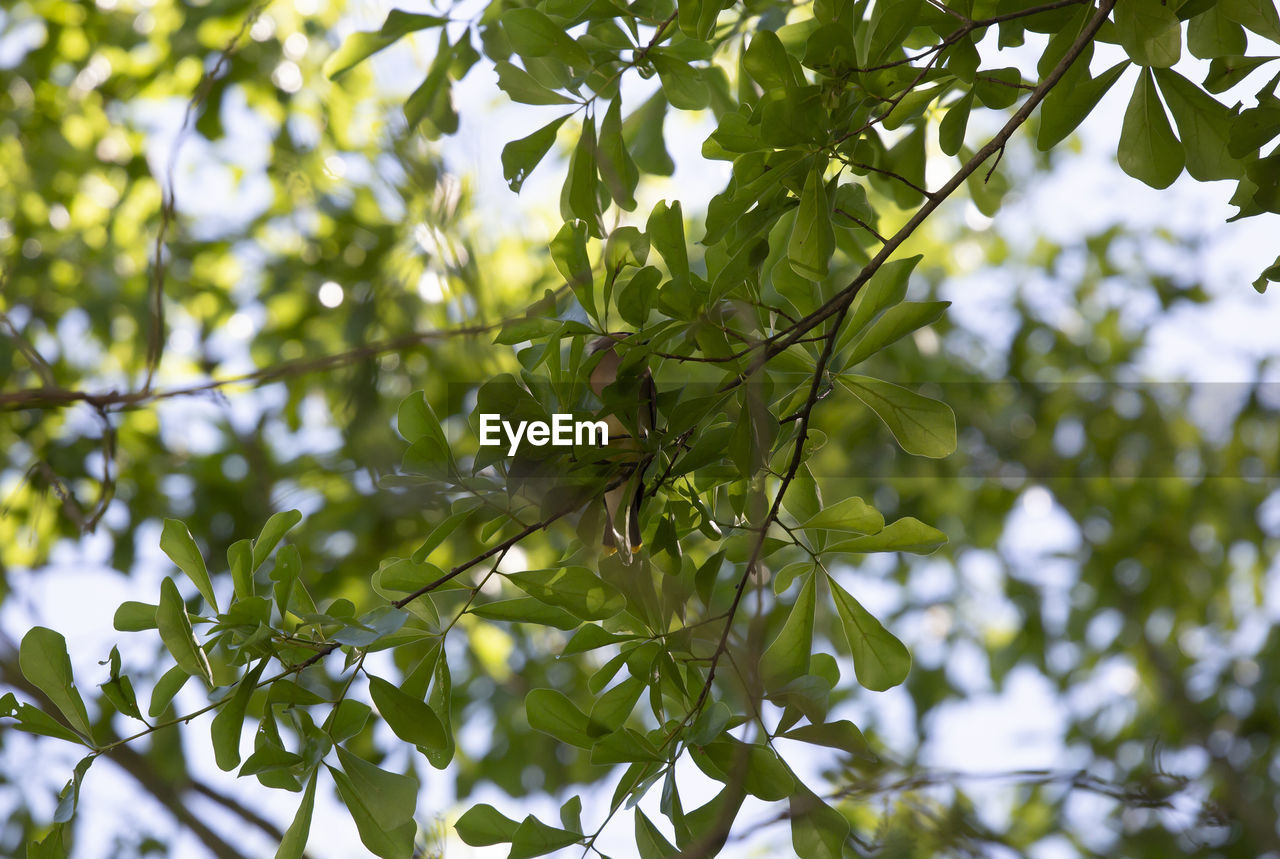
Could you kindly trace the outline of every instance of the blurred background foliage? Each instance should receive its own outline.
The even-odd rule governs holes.
[[[482,379],[517,366],[490,333],[436,338],[430,333],[461,323],[487,325],[519,311],[555,279],[541,233],[487,229],[495,220],[435,142],[405,131],[397,97],[364,65],[333,85],[318,70],[335,45],[342,8],[321,3],[161,2],[22,2],[0,11],[0,259],[3,281],[0,501],[0,681],[22,690],[13,641],[45,615],[30,595],[72,561],[108,577],[146,577],[163,517],[195,522],[206,557],[219,558],[276,510],[298,507],[306,517],[293,534],[314,596],[372,605],[369,577],[385,557],[408,555],[433,523],[423,514],[428,488],[389,482],[404,448],[390,424],[399,400],[417,387],[466,416],[447,379]],[[935,461],[904,455],[870,412],[843,404],[816,412],[827,443],[812,467],[831,496],[864,494],[888,516],[911,515],[942,528],[951,543],[933,557],[882,556],[840,573],[866,588],[915,657],[905,696],[850,690],[844,702],[880,757],[827,772],[863,845],[893,856],[1025,854],[1257,856],[1280,849],[1280,637],[1276,636],[1280,437],[1267,387],[1150,383],[1138,368],[1151,324],[1189,305],[1211,305],[1182,238],[1107,230],[1070,244],[1008,245],[998,229],[972,230],[957,216],[917,235],[904,253],[924,253],[912,295],[935,298],[962,268],[954,249],[962,243],[1005,272],[1040,272],[1014,295],[1008,341],[992,340],[948,318],[876,357],[872,375],[919,384],[955,407],[961,432],[958,453]],[[453,797],[423,796],[418,811],[425,821],[487,785],[514,797],[553,797],[602,773],[527,726],[523,697],[532,687],[585,688],[590,659],[552,660],[562,641],[554,631],[466,618],[454,661],[453,719],[487,726],[484,743],[464,742],[448,775]],[[1056,768],[989,779],[937,769],[927,747],[940,714],[960,703],[999,694],[1030,676],[1048,684],[1058,726]],[[252,855],[234,821],[276,837],[288,819],[253,812],[258,785],[207,782],[187,767],[193,741],[168,731],[113,759],[214,855]],[[35,778],[21,767],[36,739],[0,732],[0,852],[13,856],[46,825],[65,772]],[[136,391],[155,332],[150,289],[158,270],[164,282],[166,343],[153,394],[123,408],[60,400],[58,392]],[[132,821],[91,836],[113,856],[164,855],[177,842],[173,826]],[[440,564],[469,557],[484,547],[479,534],[454,532]],[[1073,327],[1038,306],[1034,291],[1049,289],[1079,313]],[[1011,154],[1014,187],[1033,184],[1048,162]],[[1193,417],[1196,396],[1225,397],[1213,429]],[[164,392],[248,372],[254,378],[185,397]],[[114,710],[82,680],[103,728],[110,732]],[[1166,248],[1162,266],[1125,251],[1135,243]],[[1145,318],[1126,313],[1135,295],[1152,296]],[[164,184],[172,176],[176,216],[166,222]],[[201,74],[222,60],[225,72],[208,86]],[[218,814],[205,815],[195,797],[212,798]],[[146,686],[146,664],[131,665],[137,683]]]

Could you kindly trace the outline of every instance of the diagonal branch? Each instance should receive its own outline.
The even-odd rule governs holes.
[[[416,332],[362,346],[336,354],[287,361],[240,375],[164,389],[96,393],[55,388],[35,388],[0,394],[0,412],[36,408],[58,408],[77,403],[86,403],[97,408],[118,410],[135,408],[160,400],[197,395],[240,384],[255,386],[291,377],[326,371],[349,365],[384,353],[400,351],[428,343],[456,337],[478,336],[497,330],[502,323],[489,324]]]

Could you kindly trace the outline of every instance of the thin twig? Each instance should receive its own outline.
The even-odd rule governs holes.
[[[265,0],[252,8],[244,18],[238,31],[227,43],[208,72],[203,76],[195,93],[187,105],[183,120],[169,153],[162,192],[161,219],[154,247],[150,293],[151,325],[149,331],[146,360],[147,366],[142,391],[150,390],[162,356],[165,338],[164,295],[166,237],[176,215],[175,175],[179,153],[194,124],[196,113],[206,100],[215,82],[238,49],[242,40],[272,0]]]

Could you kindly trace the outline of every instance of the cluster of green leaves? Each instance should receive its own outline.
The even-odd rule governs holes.
[[[542,281],[517,286],[511,296],[544,298],[499,325],[485,384],[430,387],[401,401],[396,428],[408,443],[397,479],[383,482],[384,505],[412,497],[432,527],[426,537],[363,511],[403,553],[365,542],[368,585],[315,597],[321,559],[285,545],[264,565],[298,514],[275,514],[257,538],[225,547],[232,599],[221,613],[206,561],[186,525],[166,520],[160,544],[201,595],[190,605],[168,578],[155,605],[127,602],[115,615],[119,630],[156,630],[174,666],[155,681],[146,719],[114,651],[101,707],[146,723],[139,737],[192,715],[172,715],[172,699],[193,674],[209,688],[217,764],[303,798],[278,855],[301,854],[321,769],[329,773],[366,846],[378,856],[409,856],[414,844],[417,777],[389,769],[373,738],[372,711],[434,766],[458,765],[462,789],[484,777],[520,793],[511,762],[537,762],[555,785],[613,780],[610,816],[634,807],[637,850],[645,857],[719,849],[745,796],[788,803],[794,850],[804,857],[840,856],[860,823],[853,804],[803,784],[774,745],[779,738],[835,751],[849,782],[880,766],[860,728],[832,711],[853,694],[847,668],[866,691],[907,682],[912,661],[905,646],[842,585],[831,565],[870,553],[931,553],[945,543],[917,494],[894,521],[867,481],[824,479],[819,463],[835,449],[847,456],[847,417],[822,419],[829,399],[866,406],[907,454],[938,459],[956,449],[955,419],[946,404],[885,380],[893,344],[940,319],[947,302],[905,300],[919,255],[886,263],[930,211],[963,182],[981,211],[994,214],[1010,183],[977,167],[1009,138],[972,148],[971,113],[1015,109],[1011,129],[1040,103],[1039,147],[1062,142],[1132,64],[1141,67],[1119,142],[1120,166],[1151,186],[1166,187],[1185,167],[1194,179],[1236,179],[1240,216],[1275,210],[1273,79],[1249,110],[1229,109],[1213,98],[1274,58],[1245,56],[1244,30],[1276,40],[1275,8],[1267,2],[1121,2],[1108,20],[1109,3],[821,2],[798,9],[765,2],[543,2],[526,6],[495,3],[451,38],[447,16],[392,12],[380,30],[352,35],[327,61],[330,106],[347,104],[370,56],[414,32],[440,32],[428,74],[403,107],[406,123],[434,139],[459,128],[450,84],[484,64],[513,102],[564,112],[502,152],[502,170],[514,192],[565,136],[568,163],[559,206],[564,225],[549,242]],[[284,284],[333,276],[369,286],[349,315],[350,343],[388,328],[404,298],[385,301],[376,279],[397,266],[418,273],[391,219],[362,187],[352,200],[316,191],[310,205],[323,226],[303,239],[312,253],[280,254],[265,266],[265,303],[282,321],[254,343],[264,353],[291,342],[300,356],[321,351],[316,319]],[[512,459],[478,445],[461,402],[517,419],[546,419],[555,411],[626,413],[623,385],[591,395],[589,341],[619,321],[635,334],[618,344],[625,370],[650,369],[659,390],[656,430],[629,451],[524,451]],[[4,698],[3,713],[24,729],[87,746],[43,848],[57,854],[89,762],[132,738],[101,740],[75,687],[59,634],[36,628],[22,641],[21,672],[62,717]],[[663,123],[668,110],[709,111],[716,124],[701,154],[732,163],[732,179],[695,226],[675,200],[636,215],[642,178],[672,174]],[[513,857],[593,843],[607,822],[585,827],[574,795],[555,824],[477,804],[456,823],[470,845],[510,844]],[[496,747],[481,761],[459,761],[452,729],[481,676],[504,684],[490,704],[514,736],[537,730],[572,754]],[[643,487],[643,551],[634,559],[600,555],[598,495],[615,486]],[[200,135],[222,135],[218,105],[233,82],[248,89],[276,57],[233,60],[234,76],[217,79],[198,112]],[[991,67],[977,44],[993,32],[999,48],[1021,45],[1027,32],[1051,35],[1033,81],[1012,67]],[[386,399],[359,378],[351,385],[349,455],[387,427],[365,417]],[[332,152],[360,148],[332,113],[333,149],[280,142],[276,157],[317,162],[295,177],[304,188]],[[675,771],[683,755],[725,788],[706,804],[685,812]],[[536,671],[514,684],[503,658],[515,641],[528,655],[556,654],[567,672]],[[484,295],[472,255],[440,253],[437,262],[474,297]],[[444,642],[453,629],[472,636],[465,683],[454,684]],[[933,133],[956,178],[935,192],[926,188],[928,141]],[[1214,62],[1202,88],[1176,72],[1185,26],[1190,52]],[[1094,41],[1119,43],[1129,59],[1094,77],[1088,67]],[[351,505],[331,504],[307,525],[319,534],[345,529]],[[270,238],[273,218],[298,204],[286,183],[251,236]],[[672,843],[636,804],[657,783]],[[475,363],[463,347],[431,374],[473,379]],[[364,656],[389,650],[401,678],[370,676]],[[30,284],[57,263],[26,255],[12,277]],[[657,80],[637,106],[622,105],[623,78]],[[174,297],[185,306],[217,305],[213,285]],[[247,718],[258,720],[253,753],[242,762],[239,737]],[[234,20],[210,18],[209,44],[235,35]],[[34,234],[40,214],[28,203],[17,234]],[[517,544],[527,560],[515,571],[500,563]],[[205,331],[234,308],[202,309]],[[404,184],[435,177],[431,165],[417,165]],[[143,302],[148,281],[137,277],[129,300]],[[291,388],[290,415],[296,419],[302,388]],[[438,205],[417,212],[448,220]]]

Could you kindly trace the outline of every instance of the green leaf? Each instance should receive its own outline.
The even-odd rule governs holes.
[[[758,122],[760,141],[772,148],[794,148],[793,155],[806,156],[798,147],[822,143],[828,134],[829,116],[825,107],[821,87],[807,86],[789,90],[773,90],[766,94],[757,106],[753,115],[753,126]],[[743,197],[763,197],[756,189],[738,188],[744,208],[750,204]]]
[[[638,806],[635,810],[635,833],[636,845],[641,859],[667,859],[680,853],[661,833],[645,815]]]
[[[581,834],[583,830],[581,819],[582,803],[580,795],[574,795],[564,802],[560,809],[561,822],[565,829]]]
[[[582,623],[579,618],[563,609],[548,604],[532,597],[524,597],[474,605],[469,609],[469,613],[485,619],[510,622],[519,622],[552,627],[563,630],[574,630]]]
[[[255,750],[246,760],[238,772],[239,777],[290,770],[306,762],[300,755],[289,752],[265,737],[264,732],[260,732],[255,739]]]
[[[339,49],[327,58],[322,69],[324,75],[334,81],[368,57],[384,49],[411,32],[445,24],[448,19],[432,15],[412,13],[396,9],[388,14],[380,30],[354,33],[345,40]]]
[[[120,666],[120,658],[118,648],[113,646],[109,657],[110,667],[110,679],[106,682],[98,685],[104,695],[118,711],[125,715],[143,721],[132,684],[129,677],[121,673]]]
[[[671,106],[683,110],[702,110],[710,104],[711,92],[702,74],[684,61],[656,50],[650,53],[649,58],[659,75],[663,93]]]
[[[552,689],[534,689],[525,698],[525,711],[530,726],[567,744],[589,749],[603,731],[593,731],[589,717],[562,693]]]
[[[879,532],[884,526],[883,516],[859,497],[849,497],[828,506],[815,516],[800,525],[803,529],[820,529],[858,532],[868,534]]]
[[[507,859],[527,859],[547,854],[571,845],[580,843],[584,837],[580,834],[553,827],[542,823],[530,814],[520,823],[511,839],[512,846]]]
[[[274,583],[273,596],[282,615],[289,610],[296,589],[310,608],[310,599],[302,585],[298,584],[301,563],[298,548],[287,544],[276,555],[274,567],[270,575]]]
[[[283,537],[302,520],[302,513],[296,509],[274,513],[263,527],[258,537],[253,544],[253,569],[257,570],[265,561]]]
[[[693,39],[704,41],[708,39],[714,30],[715,23],[721,8],[721,0],[680,0],[677,4],[678,19],[677,23],[681,32]]]
[[[977,72],[972,92],[985,107],[993,109],[1002,109],[1012,106],[1017,100],[1021,91],[1022,77],[1016,66]]]
[[[972,84],[981,62],[981,58],[976,47],[974,35],[970,34],[963,37],[954,43],[946,51],[946,64],[947,70],[966,83]]]
[[[459,126],[459,118],[453,106],[450,80],[448,74],[454,60],[454,53],[449,43],[447,31],[442,28],[436,53],[423,81],[406,100],[403,110],[409,130],[423,125],[423,132],[430,140],[456,132]]]
[[[502,27],[513,49],[522,57],[554,57],[586,72],[590,65],[589,55],[566,31],[537,9],[529,8],[515,8],[504,12],[501,17]]]
[[[511,190],[518,193],[527,177],[540,162],[555,143],[557,132],[571,114],[567,114],[554,120],[526,137],[510,142],[504,146],[501,157],[503,168],[503,174]]]
[[[1239,24],[1227,17],[1220,5],[1215,4],[1206,11],[1191,18],[1189,22],[1187,39],[1189,51],[1195,56],[1204,59],[1212,59],[1220,57],[1243,55],[1247,48],[1247,37],[1243,27]]]
[[[213,682],[209,663],[206,654],[196,641],[183,599],[171,578],[165,576],[161,586],[161,597],[156,614],[156,621],[162,641],[179,666],[188,674],[201,677],[212,687]]]
[[[1277,257],[1276,261],[1261,273],[1259,277],[1252,284],[1256,291],[1261,294],[1265,293],[1269,282],[1280,282],[1280,257]]]
[[[911,30],[922,22],[921,0],[892,0],[892,2],[877,2],[873,7],[869,25],[859,28],[858,55],[862,66],[874,66],[885,62],[898,54]]]
[[[564,224],[550,243],[550,250],[554,264],[571,289],[586,312],[594,318],[597,314],[594,301],[593,286],[594,281],[591,262],[587,251],[588,229],[583,221],[571,221]]]
[[[637,228],[632,226],[620,226],[611,232],[606,243],[604,252],[606,273],[611,280],[625,267],[639,268],[644,266],[647,259],[650,246],[648,236]]]
[[[136,601],[125,601],[118,606],[114,614],[113,621],[114,628],[119,631],[142,631],[156,628],[156,606]]]
[[[611,732],[619,729],[630,715],[641,694],[648,688],[642,681],[633,677],[628,677],[595,700],[588,720],[596,731],[603,729]]]
[[[816,281],[826,276],[830,259],[835,249],[835,237],[831,222],[831,212],[822,178],[822,167],[815,167],[808,175],[801,197],[787,249],[787,257],[793,270],[802,277]]]
[[[0,697],[0,718],[12,718],[17,720],[16,728],[28,733],[60,739],[80,745],[85,745],[84,739],[53,717],[28,704],[19,703],[15,695],[11,691]]]
[[[840,617],[859,683],[871,691],[883,691],[905,681],[912,659],[905,646],[889,632],[846,591],[838,585],[832,577],[828,576],[828,582]]]
[[[825,546],[824,552],[859,553],[902,551],[917,554],[930,554],[948,541],[944,533],[912,517],[904,517],[886,525],[884,529],[875,534],[850,538]]]
[[[508,575],[508,579],[530,595],[546,603],[563,609],[584,620],[602,620],[615,615],[625,607],[626,599],[618,589],[604,581],[585,567],[570,566],[559,569],[535,570]]]
[[[886,309],[901,302],[906,293],[910,275],[923,256],[917,255],[905,259],[892,261],[883,265],[859,291],[853,303],[847,320],[837,341],[836,352],[840,353],[878,315]]]
[[[405,610],[389,605],[381,605],[362,615],[359,619],[349,623],[331,636],[335,642],[361,648],[369,647],[398,631],[408,621],[410,614]]]
[[[869,746],[861,731],[850,721],[842,720],[836,722],[801,726],[784,732],[779,736],[798,741],[838,749],[856,757],[874,759]]]
[[[1233,87],[1258,68],[1279,58],[1274,56],[1247,57],[1241,56],[1230,56],[1214,59],[1210,64],[1209,71],[1203,83],[1204,88],[1211,93],[1221,93]]]
[[[562,324],[557,320],[539,317],[532,318],[517,318],[504,321],[501,330],[494,340],[494,344],[507,345],[513,345],[528,341],[537,342],[543,340],[561,329]]]
[[[789,87],[798,85],[784,47],[774,32],[766,30],[758,30],[752,37],[751,41],[742,57],[742,66],[753,79],[765,90]]]
[[[575,104],[573,99],[547,88],[525,70],[505,61],[497,61],[495,67],[498,77],[498,87],[506,93],[513,101],[524,104],[537,105]]]
[[[809,561],[798,561],[786,565],[776,572],[773,581],[773,587],[775,594],[781,595],[787,591],[796,578],[814,568],[814,564]]]
[[[1196,179],[1202,181],[1238,178],[1241,171],[1240,163],[1228,153],[1232,118],[1228,109],[1191,82],[1173,70],[1157,69],[1154,74],[1165,101],[1175,120],[1185,153],[1187,171]]]
[[[624,120],[623,127],[624,138],[638,167],[646,173],[655,176],[672,176],[675,166],[665,146],[664,126],[667,103],[660,88],[639,108],[635,110]]]
[[[451,674],[444,649],[437,646],[437,656],[427,655],[422,662],[434,665],[433,683],[427,701],[440,720],[446,740],[444,748],[439,750],[428,747],[419,747],[429,762],[436,769],[445,769],[452,760],[455,750],[455,744],[451,724],[452,689]]]
[[[411,561],[416,564],[422,564],[430,554],[445,541],[462,522],[472,514],[473,510],[467,509],[452,514],[439,525],[434,528],[415,551],[411,557]]]
[[[64,841],[65,825],[56,825],[39,841],[29,843],[25,852],[26,859],[66,859],[70,855],[68,846]]]
[[[65,639],[59,632],[38,626],[32,628],[23,636],[19,648],[19,667],[24,677],[44,694],[64,716],[73,728],[92,743],[93,739],[92,729],[83,700],[76,688]]]
[[[912,331],[935,322],[950,304],[948,300],[922,302],[901,302],[887,309],[854,345],[851,353],[843,358],[846,366],[855,366]]]
[[[444,571],[434,564],[423,561],[415,561],[411,558],[387,558],[374,576],[374,583],[378,588],[403,594],[410,594],[439,579],[444,575]],[[430,607],[430,599],[416,601],[410,604],[423,604]],[[434,608],[429,609],[429,613],[434,613]]]
[[[191,676],[182,666],[178,665],[167,671],[156,683],[153,689],[148,714],[151,718],[156,718],[163,714],[176,694],[186,683]]]
[[[939,147],[947,155],[954,156],[959,152],[964,143],[964,138],[974,99],[973,93],[969,92],[951,104],[939,126]]]
[[[1232,119],[1228,146],[1229,154],[1239,158],[1248,158],[1253,155],[1259,154],[1259,150],[1280,133],[1280,101],[1274,99],[1242,111]],[[1259,162],[1250,163],[1251,172],[1257,168]],[[1255,180],[1255,184],[1260,186],[1266,183]]]
[[[1181,26],[1173,6],[1161,0],[1126,0],[1115,6],[1114,17],[1116,35],[1129,57],[1137,64],[1152,67],[1170,67],[1179,60],[1181,52]]]
[[[808,466],[802,464],[797,470],[795,478],[791,481],[783,498],[782,507],[798,521],[804,521],[816,515],[822,509],[822,499],[820,490]]]
[[[207,603],[216,613],[218,606],[204,560],[195,542],[186,526],[181,521],[165,518],[160,543],[162,550],[193,582]]]
[[[1074,65],[1059,85],[1053,88],[1041,106],[1041,120],[1037,136],[1037,147],[1042,151],[1048,151],[1067,137],[1094,109],[1102,98],[1129,66],[1129,61],[1121,61],[1095,78],[1089,78],[1087,68],[1082,64]]]
[[[242,539],[230,545],[227,551],[228,564],[234,587],[234,599],[238,601],[251,599],[254,595],[253,568],[253,556],[252,541],[248,539]]]
[[[369,689],[373,701],[383,719],[399,738],[414,745],[440,750],[444,749],[448,743],[444,728],[435,712],[421,699],[407,694],[398,687],[382,678],[369,676]]]
[[[318,774],[318,770],[312,772],[304,792],[300,805],[291,824],[285,834],[275,855],[275,859],[302,859],[310,832]]]
[[[479,847],[512,842],[519,824],[503,815],[490,805],[482,803],[469,808],[456,822],[455,829],[460,839],[470,846]]]
[[[713,839],[709,853],[716,853],[729,835],[722,831],[722,820],[731,820],[735,818],[743,800],[743,792],[735,786],[727,787],[705,804],[685,814],[686,829],[684,833],[677,831],[677,836],[681,848],[686,848],[697,839]]]
[[[561,652],[562,656],[585,652],[613,644],[618,644],[633,640],[638,636],[610,633],[599,626],[594,624],[584,624],[572,636]]]
[[[397,413],[397,430],[408,442],[412,443],[425,439],[430,439],[445,444],[446,438],[439,421],[426,398],[423,390],[417,390],[404,399],[399,405]]]
[[[85,774],[97,756],[92,754],[81,759],[74,767],[72,776],[59,794],[59,800],[53,816],[54,823],[60,824],[69,822],[73,818],[78,805],[81,787]]]
[[[362,842],[374,854],[385,859],[407,859],[412,855],[416,825],[413,820],[419,786],[416,778],[386,771],[346,750],[341,746],[335,746],[342,771],[329,767],[342,800],[352,815]]]
[[[651,245],[662,257],[673,278],[679,283],[688,284],[690,272],[681,205],[678,200],[669,205],[664,201],[659,201],[651,211],[645,229],[650,238]]]
[[[795,781],[790,771],[773,750],[767,746],[744,743],[726,734],[725,737],[704,746],[700,752],[696,748],[691,750],[693,760],[704,773],[724,783],[741,783],[748,794],[767,801],[776,801],[788,798],[795,789]]]
[[[372,709],[366,704],[360,701],[348,698],[340,701],[331,710],[323,725],[323,730],[328,733],[333,742],[340,743],[356,735],[362,731],[372,713]]]
[[[849,841],[850,825],[842,815],[802,785],[789,799],[789,806],[793,849],[799,859],[843,859],[845,844]]]
[[[948,456],[956,449],[957,437],[954,413],[946,404],[921,395],[891,383],[860,375],[840,376],[841,383],[876,414],[891,432],[901,448],[912,455],[936,458]]]
[[[1272,0],[1220,0],[1218,7],[1223,15],[1273,42],[1280,42],[1280,14]]]
[[[1118,145],[1118,162],[1124,172],[1152,187],[1162,189],[1171,185],[1184,168],[1184,156],[1182,146],[1174,135],[1167,116],[1156,94],[1151,71],[1144,69],[1135,88],[1125,114]]]
[[[761,656],[759,665],[760,679],[767,691],[778,689],[795,679],[808,673],[813,644],[816,603],[815,574],[809,574],[805,579],[795,603],[791,608],[784,624],[778,635]]]
[[[627,322],[638,328],[643,327],[648,318],[657,294],[657,287],[662,278],[661,272],[653,266],[645,266],[619,287],[615,300],[619,314]]]
[[[623,763],[646,762],[656,762],[664,760],[663,756],[644,736],[629,728],[625,728],[606,734],[592,746],[590,760],[592,764],[605,766]]]
[[[241,679],[235,691],[227,702],[221,705],[211,724],[212,743],[217,764],[224,771],[235,769],[240,763],[241,758],[239,748],[243,724],[248,705],[268,660],[263,659]]]
[[[601,124],[597,152],[599,174],[614,201],[624,210],[631,211],[636,208],[635,192],[639,178],[639,171],[630,154],[623,136],[623,126],[621,116],[621,96],[612,99]]]

